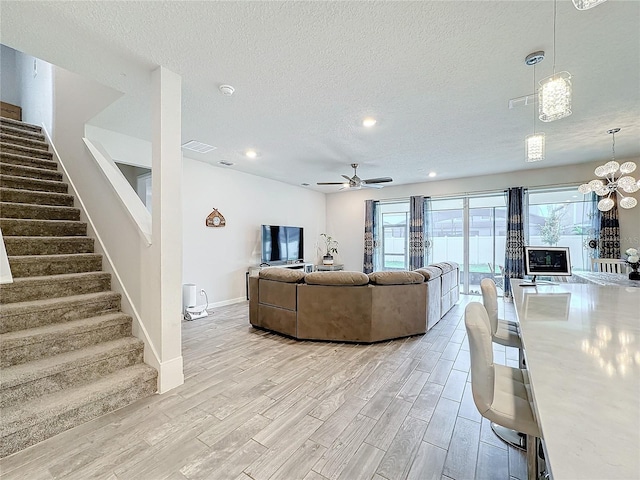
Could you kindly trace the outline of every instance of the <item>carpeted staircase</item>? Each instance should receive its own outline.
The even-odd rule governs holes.
[[[143,363],[143,342],[131,335],[132,318],[120,312],[120,295],[111,291],[111,275],[102,271],[102,257],[94,253],[94,240],[86,236],[87,224],[80,221],[80,210],[73,207],[74,197],[70,195],[39,127],[0,117],[0,224],[14,281],[0,286],[0,458],[8,455],[96,417],[156,392],[157,371]]]

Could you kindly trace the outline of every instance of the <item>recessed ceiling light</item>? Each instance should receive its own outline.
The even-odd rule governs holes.
[[[193,140],[182,145],[182,148],[200,153],[207,153],[212,151],[216,149],[217,147],[200,142]]]
[[[377,123],[376,119],[369,117],[368,117],[364,119],[362,123],[363,126],[368,128],[372,127]]]
[[[253,159],[255,159],[257,156],[257,152],[254,150],[247,150],[245,153],[246,157]]]
[[[427,175],[431,178],[435,177],[436,176],[436,172],[432,172],[434,171],[431,172]]]

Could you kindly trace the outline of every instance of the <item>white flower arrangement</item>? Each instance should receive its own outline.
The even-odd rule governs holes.
[[[640,257],[638,253],[638,250],[634,248],[630,248],[625,251],[627,257],[625,261],[629,264],[636,269],[639,267],[640,263]]]

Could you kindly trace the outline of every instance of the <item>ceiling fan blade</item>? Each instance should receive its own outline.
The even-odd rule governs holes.
[[[349,182],[353,181],[352,180],[352,178],[345,175],[342,175],[342,177],[346,179]]]
[[[317,185],[344,185],[345,182],[317,182]]]
[[[391,182],[394,180],[390,177],[378,177],[380,178],[375,178],[363,180],[363,182],[368,184],[377,183],[386,183]]]
[[[363,182],[361,185],[362,187],[379,189],[384,187],[382,185],[374,183],[372,184]]]

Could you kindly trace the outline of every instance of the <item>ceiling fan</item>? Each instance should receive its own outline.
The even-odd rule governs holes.
[[[351,166],[354,170],[354,174],[352,178],[345,175],[341,175],[348,182],[317,182],[317,185],[344,185],[340,190],[350,188],[359,189],[363,187],[370,188],[383,188],[383,185],[379,185],[382,183],[388,183],[394,180],[390,177],[384,177],[368,179],[360,179],[357,175],[357,171],[358,163],[352,163]]]

